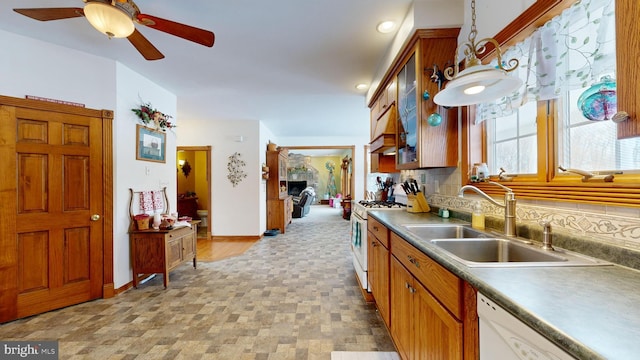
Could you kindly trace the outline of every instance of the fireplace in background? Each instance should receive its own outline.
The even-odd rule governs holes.
[[[295,196],[299,196],[302,190],[304,190],[307,186],[307,181],[288,181],[288,194],[291,195]]]

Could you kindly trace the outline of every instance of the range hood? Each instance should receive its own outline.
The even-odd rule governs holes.
[[[375,124],[372,139],[373,139],[370,143],[370,153],[381,153],[383,154],[396,151],[396,133],[397,113],[395,103],[392,103],[378,119]]]

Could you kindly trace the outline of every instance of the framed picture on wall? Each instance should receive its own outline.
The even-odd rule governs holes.
[[[166,133],[149,128],[138,124],[136,127],[136,159],[140,160],[166,163]]]

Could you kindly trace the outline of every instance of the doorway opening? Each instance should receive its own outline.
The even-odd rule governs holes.
[[[317,195],[316,200],[316,204],[329,204],[329,199],[338,194],[342,196],[354,196],[355,182],[354,172],[355,166],[355,145],[347,145],[345,146],[285,146],[289,151],[289,168],[288,175],[289,187],[291,190],[291,184],[297,184],[296,182],[307,181],[306,186],[313,186]],[[304,179],[296,174],[296,167],[309,165],[310,163],[318,172],[317,177],[309,179]],[[302,156],[301,160],[293,161],[297,156]],[[328,168],[334,168],[330,177]]]
[[[178,212],[179,216],[187,216],[201,220],[198,231],[198,238],[203,238],[210,239],[212,234],[211,223],[211,206],[212,202],[211,195],[211,146],[178,146],[176,159],[177,175]]]

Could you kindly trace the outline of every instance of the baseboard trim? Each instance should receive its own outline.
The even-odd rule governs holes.
[[[115,296],[114,285],[113,283],[108,283],[110,284],[104,284],[103,287],[103,296],[102,296],[104,299],[111,298]]]
[[[261,236],[212,236],[210,239],[213,241],[240,241],[244,242],[249,241],[255,241],[259,240],[263,237]]]

